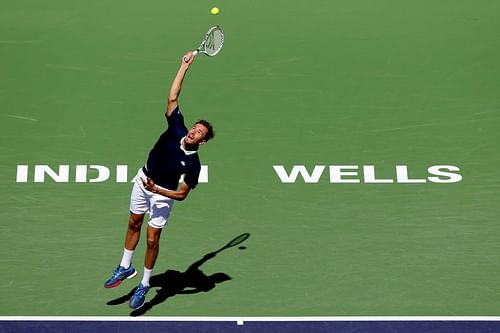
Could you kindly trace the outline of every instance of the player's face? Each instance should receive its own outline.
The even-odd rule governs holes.
[[[185,139],[185,143],[189,145],[196,145],[203,144],[205,141],[205,137],[208,131],[208,130],[204,125],[197,123],[199,124],[196,124],[189,130],[187,135]]]

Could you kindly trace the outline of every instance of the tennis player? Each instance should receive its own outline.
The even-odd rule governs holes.
[[[169,92],[167,108],[165,114],[168,126],[149,153],[145,166],[140,169],[134,181],[130,203],[130,215],[122,259],[118,267],[114,270],[112,275],[104,284],[104,288],[112,288],[120,285],[123,280],[133,278],[137,273],[131,264],[133,255],[139,240],[145,213],[149,215],[147,230],[147,246],[144,264],[144,272],[143,277],[129,303],[130,308],[137,309],[144,305],[146,294],[150,288],[150,279],[159,251],[159,243],[161,232],[167,224],[174,201],[182,201],[187,197],[191,190],[197,186],[201,165],[197,151],[199,147],[214,137],[213,129],[210,123],[205,120],[198,121],[188,130],[185,125],[183,116],[179,110],[178,99],[186,73],[194,60],[193,52],[189,52],[182,58],[180,67],[173,81]]]

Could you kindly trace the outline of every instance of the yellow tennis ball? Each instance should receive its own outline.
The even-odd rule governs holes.
[[[211,12],[212,15],[216,15],[219,14],[219,8],[215,7],[213,7],[210,12]]]

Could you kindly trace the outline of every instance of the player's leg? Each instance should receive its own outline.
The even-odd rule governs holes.
[[[137,309],[144,306],[146,294],[150,288],[150,280],[159,251],[159,243],[162,230],[166,226],[172,207],[173,203],[172,199],[155,194],[151,201],[152,203],[150,210],[150,219],[147,228],[147,246],[144,264],[144,274],[140,284],[137,288],[135,293],[131,298],[128,305],[133,309]]]
[[[144,217],[144,214],[140,214],[130,213],[130,215],[128,223],[128,227],[125,239],[125,249],[131,251],[135,251],[137,245],[139,241],[141,229]]]
[[[147,247],[145,257],[144,268],[144,272],[143,277],[134,294],[131,298],[129,302],[129,306],[133,309],[137,309],[143,306],[145,302],[146,295],[150,288],[150,281],[155,263],[158,256],[159,250],[159,244],[162,228],[156,228],[149,225],[147,227]]]
[[[132,258],[136,247],[140,238],[140,232],[144,217],[144,214],[139,214],[131,213],[129,218],[127,231],[125,238],[125,244],[121,261],[117,268],[113,272],[112,276],[104,283],[104,288],[113,288],[121,284],[123,280],[132,278],[136,276],[137,272],[131,264]]]
[[[125,243],[124,250],[120,264],[121,267],[127,268],[131,267],[132,258],[140,238],[141,229],[144,218],[144,214],[139,214],[131,213],[129,218],[127,231],[125,239]]]
[[[140,171],[135,179],[130,201],[130,216],[128,222],[127,232],[125,238],[125,245],[123,251],[121,262],[113,272],[112,276],[104,283],[104,288],[112,288],[120,285],[123,280],[133,278],[137,273],[131,264],[132,258],[140,237],[140,233],[145,213],[149,210],[149,196],[142,187],[142,183],[140,179]]]
[[[144,266],[148,269],[153,269],[159,252],[159,242],[162,230],[162,228],[156,228],[149,225],[147,227],[147,248],[145,258]],[[149,280],[147,282],[149,285]]]

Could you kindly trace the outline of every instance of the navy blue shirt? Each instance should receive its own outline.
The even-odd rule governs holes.
[[[177,190],[181,175],[184,175],[184,182],[192,189],[196,187],[201,167],[199,157],[196,151],[185,151],[181,146],[181,140],[187,135],[188,131],[184,123],[184,118],[180,111],[178,106],[167,118],[168,126],[167,130],[161,135],[149,154],[146,165],[147,171],[147,176],[151,178],[156,184],[170,190]]]

